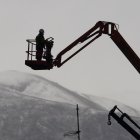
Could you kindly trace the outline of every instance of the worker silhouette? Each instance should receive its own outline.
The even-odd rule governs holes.
[[[45,30],[41,29],[40,28],[39,33],[36,37],[36,58],[39,62],[40,61],[42,60],[43,48],[45,48],[45,44],[44,31]]]

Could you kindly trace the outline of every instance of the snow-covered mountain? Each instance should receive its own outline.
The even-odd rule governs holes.
[[[81,139],[85,139],[92,140],[92,139],[99,140],[107,139],[108,140],[119,140],[124,139],[131,140],[135,139],[131,135],[113,120],[113,125],[109,127],[107,124],[107,118],[108,112],[114,105],[118,105],[122,110],[131,115],[136,117],[135,119],[139,120],[139,112],[132,108],[115,101],[110,100],[89,95],[77,93],[73,91],[69,90],[54,82],[48,80],[41,77],[25,73],[14,71],[0,72],[0,137],[3,140],[42,140],[46,139],[50,140],[75,139],[77,138],[75,136],[71,137],[64,137],[63,134],[68,131],[76,130],[76,114],[75,105],[79,103],[80,111],[80,121],[81,135]]]

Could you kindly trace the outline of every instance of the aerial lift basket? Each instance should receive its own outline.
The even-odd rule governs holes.
[[[51,59],[42,60],[40,61],[36,60],[36,41],[33,39],[29,39],[25,40],[28,42],[28,50],[26,51],[27,55],[27,59],[25,61],[25,65],[29,66],[30,67],[35,70],[49,70],[53,68],[53,60]],[[43,52],[44,55],[46,53],[46,49],[44,49]]]

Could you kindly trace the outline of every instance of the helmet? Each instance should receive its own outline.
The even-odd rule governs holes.
[[[44,33],[44,29],[40,29],[39,32],[40,33]]]

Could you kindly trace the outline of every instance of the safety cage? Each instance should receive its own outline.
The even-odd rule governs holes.
[[[36,43],[35,39],[28,39],[26,40],[28,44],[28,50],[26,51],[27,55],[27,59],[25,61],[25,65],[29,66],[30,67],[35,70],[45,70],[43,69],[49,70],[53,68],[53,59],[46,59],[45,55],[47,50],[46,48],[43,49],[43,53],[42,60],[38,61],[37,59],[36,61],[36,51],[37,53],[36,48]]]

